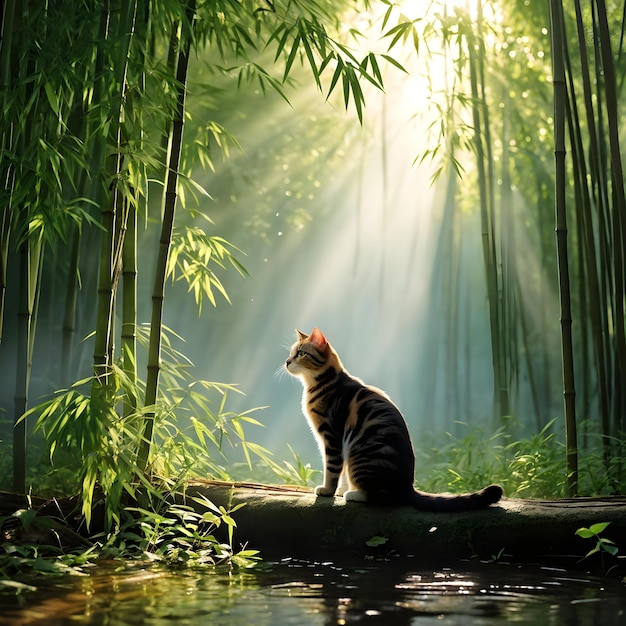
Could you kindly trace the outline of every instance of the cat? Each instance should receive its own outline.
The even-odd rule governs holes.
[[[338,355],[318,328],[314,328],[310,335],[297,330],[298,340],[292,347],[285,363],[286,372],[300,379],[304,387],[302,408],[318,441],[324,461],[324,483],[315,489],[316,496],[342,495],[346,501],[409,505],[424,511],[439,512],[461,512],[484,508],[499,501],[503,494],[501,486],[492,484],[477,492],[459,495],[431,494],[413,489],[415,455],[406,423],[400,411],[383,391],[367,385],[347,372],[343,366]]]

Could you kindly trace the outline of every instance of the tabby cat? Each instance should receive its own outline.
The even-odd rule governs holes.
[[[302,404],[303,410],[317,439],[324,458],[324,484],[314,489],[317,496],[343,495],[346,501],[371,502],[385,504],[408,504],[425,511],[459,512],[483,508],[499,501],[503,492],[499,485],[492,484],[477,492],[452,496],[431,494],[415,490],[413,486],[415,459],[412,444],[405,420],[396,406],[381,390],[366,385],[345,370],[336,352],[319,329],[314,328],[310,336],[297,330],[298,340],[292,347],[285,366],[290,374],[300,378],[304,388]]]

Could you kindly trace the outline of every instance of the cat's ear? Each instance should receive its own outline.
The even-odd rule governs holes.
[[[316,327],[315,327],[309,337],[309,341],[310,341],[319,349],[324,349],[327,347],[328,343],[325,337],[321,331]]]
[[[299,340],[302,341],[308,338],[308,334],[296,329],[296,332]]]

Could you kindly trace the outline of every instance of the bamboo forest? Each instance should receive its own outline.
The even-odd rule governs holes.
[[[195,478],[312,488],[322,480],[323,462],[301,408],[301,388],[283,369],[295,332],[321,328],[351,373],[388,394],[406,418],[416,455],[416,487],[431,492],[463,493],[499,482],[508,498],[617,497],[626,491],[626,206],[621,129],[626,71],[626,3],[507,0],[4,0],[1,11],[0,70],[1,123],[0,334],[0,493],[72,502],[72,531],[91,541],[72,558],[133,558],[148,552],[169,560],[249,565],[259,558],[254,548],[215,538],[212,528],[226,529],[231,541],[240,510],[206,501],[193,509],[174,503]],[[0,580],[37,565],[37,549],[21,547],[15,564],[14,524],[34,524],[34,506],[1,511]]]

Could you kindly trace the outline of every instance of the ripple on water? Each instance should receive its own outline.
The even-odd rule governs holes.
[[[555,568],[473,563],[454,568],[425,569],[415,566],[416,559],[385,561],[355,560],[348,562],[286,560],[249,570],[169,571],[140,566],[129,567],[122,573],[106,567],[97,568],[90,576],[64,580],[20,598],[0,596],[0,623],[15,626],[43,623],[47,625],[90,624],[108,626],[142,624],[152,625],[209,623],[213,626],[314,626],[366,624],[370,625],[427,626],[444,619],[444,624],[455,626],[493,626],[504,623],[562,626],[578,623],[612,626],[626,624],[626,596],[624,585],[616,580],[592,577]]]

